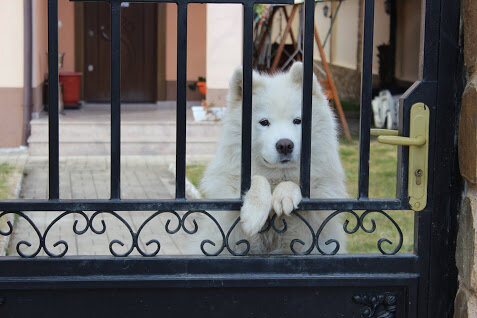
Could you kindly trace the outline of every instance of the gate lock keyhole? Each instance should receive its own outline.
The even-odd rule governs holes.
[[[423,174],[423,173],[422,169],[418,169],[415,171],[416,181],[416,185],[421,185],[421,178]]]
[[[378,142],[386,144],[405,146],[409,147],[408,183],[409,204],[414,211],[420,211],[424,209],[427,203],[428,164],[429,132],[429,107],[422,103],[416,103],[411,107],[410,116],[410,133],[409,137],[398,136],[398,130],[375,129],[371,129],[371,135],[377,136]]]

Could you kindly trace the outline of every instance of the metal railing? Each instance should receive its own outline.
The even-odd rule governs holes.
[[[58,104],[58,0],[48,0],[49,72],[49,200],[17,200],[0,202],[0,210],[9,213],[22,213],[17,211],[70,211],[66,213],[83,213],[78,211],[173,211],[239,210],[242,204],[242,199],[226,200],[186,200],[186,93],[187,41],[187,9],[189,3],[234,3],[243,5],[243,97],[242,126],[241,189],[242,195],[250,188],[251,174],[252,59],[253,29],[253,7],[255,3],[294,4],[289,0],[147,0],[129,2],[177,3],[177,97],[176,166],[175,199],[142,200],[138,199],[121,199],[121,138],[120,133],[121,111],[121,0],[102,1],[110,2],[111,26],[111,193],[110,199],[70,200],[60,199],[59,183],[59,127]],[[304,0],[305,17],[304,22],[304,62],[302,116],[302,145],[300,165],[300,183],[303,199],[297,210],[337,210],[330,218],[341,213],[350,213],[356,221],[356,228],[347,229],[348,223],[343,226],[348,234],[354,233],[360,228],[369,233],[375,230],[364,227],[363,220],[372,210],[382,214],[392,221],[398,231],[400,240],[396,249],[389,253],[384,252],[380,245],[384,239],[379,240],[378,247],[383,254],[396,254],[402,245],[402,233],[397,224],[383,210],[400,210],[409,208],[406,198],[406,171],[401,175],[399,184],[401,194],[400,198],[369,199],[369,161],[371,110],[374,0],[366,0],[364,8],[364,27],[362,65],[360,138],[359,145],[359,178],[358,199],[315,199],[310,196],[310,183],[313,65],[314,27],[315,0]],[[320,233],[321,227],[315,234],[311,228],[314,245]],[[88,225],[95,232],[91,219],[82,214]],[[179,219],[183,229],[190,234],[185,228],[184,221],[187,215]],[[367,210],[360,217],[352,210]],[[45,241],[46,231],[40,238],[46,251]],[[229,246],[224,233],[224,243],[222,249]],[[238,219],[229,231],[237,224]],[[274,224],[273,229],[278,231]],[[86,0],[74,0],[80,2]]]
[[[252,48],[253,26],[253,5],[257,3],[290,4],[295,2],[287,0],[152,0],[130,1],[135,2],[177,3],[178,8],[177,31],[177,105],[176,192],[175,200],[124,200],[120,198],[121,146],[120,132],[121,112],[120,56],[121,20],[121,0],[102,0],[111,3],[111,194],[110,200],[60,200],[59,185],[59,132],[58,109],[58,54],[58,6],[56,0],[48,0],[49,70],[49,200],[27,200],[0,202],[0,208],[4,210],[16,209],[21,210],[88,210],[101,209],[124,210],[171,209],[207,209],[211,210],[240,209],[241,200],[185,200],[186,160],[186,93],[187,27],[187,7],[189,3],[234,3],[243,5],[243,86],[241,192],[246,192],[250,185],[251,163]],[[313,63],[313,48],[314,0],[305,0],[304,63],[302,121],[302,143],[300,181],[303,197],[299,209],[409,209],[408,203],[403,200],[407,190],[404,182],[399,182],[401,198],[369,199],[369,160],[371,113],[373,37],[374,0],[365,0],[362,65],[360,138],[359,143],[359,182],[357,199],[331,200],[314,199],[310,197],[311,113]],[[80,3],[88,0],[72,0]],[[403,175],[402,180],[407,176]]]

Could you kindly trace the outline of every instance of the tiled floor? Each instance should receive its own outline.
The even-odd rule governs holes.
[[[17,255],[17,247],[26,255],[35,253],[39,246],[40,238],[44,239],[47,250],[56,256],[65,250],[65,245],[61,242],[55,247],[55,243],[65,241],[68,247],[67,255],[111,255],[110,247],[116,254],[126,253],[133,247],[133,243],[140,227],[145,224],[137,238],[138,247],[146,253],[153,253],[158,246],[154,243],[148,244],[152,239],[160,242],[160,254],[183,254],[190,250],[191,236],[182,231],[172,235],[166,232],[166,223],[170,220],[170,230],[177,226],[177,218],[170,213],[163,213],[152,218],[149,222],[144,222],[156,212],[132,211],[112,213],[106,212],[98,214],[93,220],[93,228],[97,231],[103,230],[102,221],[106,226],[104,234],[95,234],[90,228],[83,234],[75,234],[74,228],[77,221],[76,230],[80,231],[86,227],[86,221],[82,213],[71,213],[63,216],[57,222],[53,220],[65,212],[25,212],[27,219],[21,216],[17,218],[9,247],[9,255]],[[152,157],[122,157],[122,197],[126,199],[158,199],[173,198],[175,189],[175,180],[168,163],[164,158]],[[60,198],[65,199],[105,199],[109,197],[109,157],[67,157],[60,160]],[[26,163],[21,197],[25,199],[45,199],[48,195],[48,180],[47,159],[43,157],[30,157]],[[139,255],[138,248],[132,250],[131,255]],[[35,224],[39,232],[27,221],[29,220]],[[85,212],[89,219],[94,212]],[[47,255],[43,248],[38,255]],[[31,246],[21,243],[21,241],[29,242]],[[121,241],[124,245],[113,241]],[[47,231],[48,226],[52,227]]]

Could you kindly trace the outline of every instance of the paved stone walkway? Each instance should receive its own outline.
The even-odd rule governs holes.
[[[54,243],[64,240],[68,245],[67,255],[110,255],[110,243],[118,239],[125,245],[113,244],[113,249],[118,255],[130,250],[133,240],[127,225],[120,218],[103,212],[95,220],[94,225],[97,230],[101,230],[103,220],[106,225],[106,233],[99,235],[89,230],[80,235],[74,234],[73,227],[77,221],[77,230],[85,228],[85,219],[79,214],[70,214],[63,217],[51,227],[46,236],[46,247],[54,254],[59,254],[66,248],[61,244],[55,247]],[[122,173],[121,177],[122,197],[126,199],[162,199],[174,197],[175,185],[174,177],[168,168],[172,160],[162,157],[131,157],[122,157]],[[109,157],[65,157],[60,160],[60,199],[109,199],[109,188],[110,172]],[[171,218],[170,228],[177,226],[177,219],[166,213],[153,218],[143,229],[138,239],[138,243],[142,250],[149,253],[156,249],[155,243],[147,245],[150,240],[157,239],[161,244],[160,254],[185,254],[184,245],[190,240],[190,236],[182,231],[173,235],[166,234],[165,223]],[[46,157],[29,157],[25,165],[24,176],[21,199],[44,199],[48,197],[48,162]],[[9,248],[9,255],[17,255],[17,246],[25,254],[35,253],[39,245],[39,237],[32,226],[23,217],[17,217]],[[26,214],[44,235],[46,228],[63,212],[27,212]],[[116,213],[130,226],[132,231],[136,233],[143,222],[155,212],[132,211]],[[131,255],[139,255],[138,250],[134,249]],[[19,242],[26,241],[30,243],[29,247]],[[95,212],[84,212],[90,217]],[[37,255],[46,255],[44,249]]]
[[[0,199],[15,199],[19,197],[21,186],[24,166],[27,160],[27,148],[21,149],[6,150],[0,149],[0,165],[8,164],[8,167],[12,167],[12,169],[7,176],[6,181],[6,187],[0,190]],[[0,231],[5,232],[9,231],[8,222],[13,222],[14,216],[10,214],[0,218]],[[0,235],[0,256],[4,256],[7,250],[7,245],[9,244],[10,236],[4,236]]]

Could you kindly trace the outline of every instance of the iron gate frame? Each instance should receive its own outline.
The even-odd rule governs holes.
[[[416,102],[423,102],[431,108],[429,172],[428,203],[425,210],[415,214],[415,253],[390,256],[376,255],[297,256],[289,257],[226,257],[204,258],[163,256],[152,259],[133,257],[124,258],[83,256],[77,257],[19,259],[15,257],[1,257],[0,262],[0,314],[3,294],[29,289],[38,290],[53,290],[127,288],[151,288],[267,287],[355,286],[375,290],[383,296],[383,287],[402,287],[405,294],[400,297],[400,317],[448,317],[452,311],[452,303],[456,290],[456,271],[454,263],[456,216],[461,185],[456,173],[457,169],[455,135],[462,79],[459,40],[459,22],[460,4],[450,0],[423,0],[424,19],[420,81],[416,82],[401,99],[400,135],[409,136],[409,109]],[[176,198],[172,200],[121,200],[120,195],[120,12],[121,0],[96,0],[111,4],[111,200],[60,200],[59,189],[58,46],[58,0],[48,0],[49,70],[49,200],[16,200],[0,202],[0,211],[19,213],[23,211],[50,211],[239,210],[242,200],[186,200],[185,195],[187,5],[193,3],[242,4],[244,13],[243,60],[242,163],[241,192],[246,192],[250,185],[251,161],[252,42],[253,8],[254,3],[294,4],[289,0],[135,0],[127,2],[176,3],[178,7],[177,62],[177,129],[176,170]],[[310,171],[311,137],[306,132],[311,130],[311,106],[314,9],[314,0],[304,0],[305,18],[302,142],[300,184],[304,199],[297,210],[398,210],[409,209],[407,194],[408,148],[400,147],[397,194],[397,199],[368,199],[370,141],[374,0],[365,0],[364,13],[363,57],[360,135],[359,194],[357,199],[339,200],[317,200],[310,198]],[[90,0],[72,0],[81,2]]]

